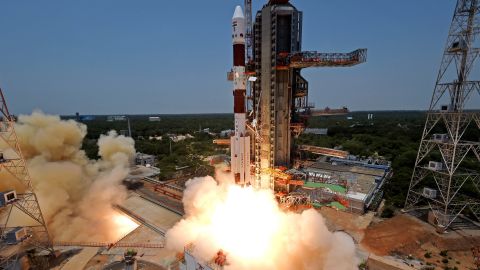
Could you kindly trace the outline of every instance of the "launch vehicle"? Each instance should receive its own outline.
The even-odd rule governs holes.
[[[234,136],[231,137],[231,170],[234,176],[236,184],[247,186],[251,185],[250,162],[250,138],[247,133],[246,128],[246,88],[247,78],[245,72],[245,40],[246,30],[245,19],[241,6],[236,6],[232,21],[233,61],[233,85],[234,107]]]

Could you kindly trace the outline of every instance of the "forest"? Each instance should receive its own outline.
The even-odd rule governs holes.
[[[295,139],[295,144],[306,144],[331,148],[336,147],[347,151],[352,154],[365,157],[374,156],[380,156],[392,162],[393,175],[385,187],[385,196],[388,207],[403,208],[417,154],[419,143],[422,135],[426,114],[421,111],[380,111],[378,112],[353,112],[348,115],[323,117],[313,117],[308,120],[307,128],[328,128],[327,136],[308,134],[303,134]],[[200,170],[205,173],[211,173],[212,169],[203,159],[210,155],[227,153],[225,149],[217,146],[211,142],[217,137],[202,130],[207,129],[210,133],[214,133],[233,128],[233,114],[209,114],[207,115],[160,115],[162,121],[156,122],[149,122],[147,116],[129,116],[131,128],[137,151],[158,156],[158,165],[162,171],[161,178],[167,179],[175,173],[175,166],[189,166],[196,171]],[[88,126],[88,134],[84,142],[84,148],[90,158],[96,158],[97,149],[96,141],[101,134],[113,129],[119,132],[128,130],[126,121],[108,122],[105,117],[97,117],[93,120],[82,122]],[[173,142],[165,135],[169,134],[189,134],[195,137],[178,142]],[[478,141],[480,134],[477,128],[471,128],[464,134],[464,139]],[[464,164],[467,168],[479,170],[479,165],[476,159],[468,157]],[[478,196],[476,189],[471,185],[465,185],[464,190],[469,196]],[[162,141],[150,140],[150,136],[163,136]],[[368,119],[367,114],[373,114],[373,119]],[[433,153],[432,160],[440,158]]]

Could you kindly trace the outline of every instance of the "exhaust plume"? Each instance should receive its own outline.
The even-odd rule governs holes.
[[[133,139],[117,135],[116,131],[111,131],[106,135],[101,135],[98,141],[100,160],[89,160],[81,148],[83,140],[87,132],[86,126],[71,120],[66,121],[62,120],[58,116],[46,115],[40,112],[34,112],[31,116],[24,115],[20,116],[15,126],[21,148],[28,165],[33,187],[36,193],[51,235],[55,241],[111,241],[122,236],[130,230],[125,222],[121,222],[121,215],[113,209],[113,205],[120,203],[126,198],[126,189],[120,184],[128,173],[129,164],[135,153],[134,143]],[[0,190],[11,189],[13,185],[19,191],[22,187],[17,183],[12,183],[11,177],[3,172],[0,176]],[[6,157],[8,158],[9,150],[3,147]]]
[[[166,234],[167,248],[181,253],[185,246],[190,244],[194,245],[193,254],[201,263],[211,261],[220,249],[227,254],[227,265],[225,269],[233,270],[254,269],[273,269],[286,270],[290,269],[321,270],[350,270],[357,269],[358,261],[355,254],[355,246],[351,237],[344,233],[328,231],[323,218],[317,211],[310,209],[301,213],[284,212],[279,207],[273,193],[269,190],[255,190],[251,188],[242,188],[232,183],[231,179],[222,180],[219,184],[211,177],[195,178],[187,182],[187,187],[184,193],[183,201],[186,214],[184,219],[179,222]]]

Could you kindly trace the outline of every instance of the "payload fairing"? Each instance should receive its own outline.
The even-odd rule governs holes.
[[[234,175],[236,184],[244,186],[251,185],[250,162],[250,138],[247,133],[246,128],[246,88],[247,78],[245,72],[245,39],[246,31],[245,18],[241,7],[237,5],[232,20],[232,25],[233,29],[232,33],[233,43],[233,84],[235,133],[231,138],[231,170]]]

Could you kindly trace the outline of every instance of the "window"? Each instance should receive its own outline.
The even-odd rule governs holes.
[[[11,201],[15,199],[15,193],[11,192],[13,193],[6,194],[6,197],[7,201]]]

